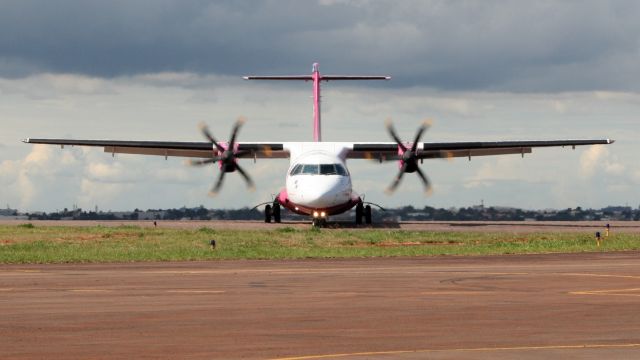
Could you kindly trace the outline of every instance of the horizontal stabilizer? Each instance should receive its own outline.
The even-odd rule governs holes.
[[[243,79],[248,80],[313,80],[312,76],[310,75],[294,75],[292,76],[244,76]]]
[[[319,78],[320,81],[350,80],[388,80],[392,78],[389,76],[363,76],[341,75],[321,75]],[[243,79],[248,80],[303,80],[308,81],[314,78],[310,75],[293,75],[289,76],[244,76]]]
[[[335,80],[389,80],[392,78],[389,76],[361,76],[341,75],[322,75],[320,79],[324,81]]]

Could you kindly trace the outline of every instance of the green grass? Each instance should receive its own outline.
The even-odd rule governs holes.
[[[525,234],[470,232],[423,232],[396,230],[362,230],[298,229],[287,227],[267,231],[261,230],[216,230],[204,227],[197,230],[145,228],[134,226],[106,227],[48,227],[26,224],[15,226],[0,226],[0,263],[69,263],[208,260],[219,259],[286,259],[309,258],[468,255],[615,251],[640,249],[640,234],[613,234],[598,248],[591,233],[539,233]],[[216,239],[216,250],[211,249],[209,241]]]

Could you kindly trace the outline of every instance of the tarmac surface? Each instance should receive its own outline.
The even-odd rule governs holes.
[[[640,359],[640,252],[496,256],[277,261],[231,261],[160,263],[56,265],[0,265],[0,359],[31,359],[54,358],[79,359],[171,358],[190,359],[544,359]]]

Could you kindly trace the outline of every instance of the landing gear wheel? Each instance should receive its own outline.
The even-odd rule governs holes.
[[[362,202],[361,202],[356,205],[356,218],[355,223],[359,225],[360,224],[362,224],[362,220],[364,209]]]
[[[271,223],[272,217],[272,206],[270,205],[266,205],[265,208],[265,223]]]
[[[366,224],[371,224],[372,222],[372,209],[370,205],[366,205],[364,209],[364,213],[365,221]]]
[[[273,218],[275,223],[281,223],[281,208],[279,203],[274,203],[272,209]]]

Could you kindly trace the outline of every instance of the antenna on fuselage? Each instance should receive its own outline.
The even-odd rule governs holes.
[[[299,75],[277,76],[244,76],[244,80],[298,80],[313,81],[313,101],[314,127],[313,138],[315,142],[321,141],[321,122],[320,99],[320,81],[347,80],[388,80],[392,78],[389,76],[365,76],[343,75],[321,75],[319,71],[319,63],[313,63],[311,75]]]

